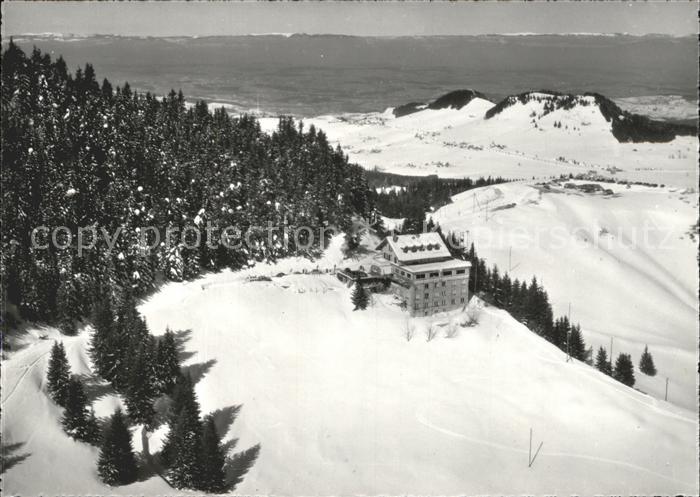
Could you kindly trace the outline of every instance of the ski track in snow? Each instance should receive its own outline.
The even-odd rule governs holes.
[[[424,413],[424,408],[421,408],[415,415],[417,421],[424,426],[430,429],[451,437],[461,439],[473,443],[501,450],[522,454],[529,454],[528,450],[522,449],[481,438],[473,437],[441,427],[431,422]],[[629,469],[646,473],[674,483],[686,486],[687,482],[682,481],[640,466],[622,461],[583,454],[563,452],[541,452],[539,452],[539,457],[547,457],[568,458],[586,460],[619,466]]]
[[[43,358],[50,353],[50,350],[40,354],[36,359],[29,364],[22,367],[26,370],[20,375],[20,376],[7,396],[3,396],[1,405],[4,406],[6,402],[10,400],[17,389],[28,374],[39,362]]]

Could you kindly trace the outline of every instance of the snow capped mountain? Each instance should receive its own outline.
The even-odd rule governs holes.
[[[499,176],[509,178],[546,178],[563,174],[581,174],[590,172],[619,180],[669,184],[691,188],[697,184],[696,157],[697,142],[694,128],[656,121],[624,111],[610,100],[597,94],[572,95],[541,91],[510,96],[495,104],[478,91],[464,90],[449,93],[430,102],[408,104],[373,113],[322,116],[304,120],[323,130],[331,140],[343,147],[352,160],[369,169],[375,168],[399,174],[422,175],[437,174],[442,177],[460,177]],[[262,128],[272,132],[277,126],[276,118],[262,118]]]
[[[428,103],[410,103],[398,106],[391,111],[395,117],[401,117],[427,109],[433,110],[444,109],[454,109],[458,110],[469,104],[473,99],[479,99],[488,101],[487,97],[481,93],[476,91],[467,89],[468,90],[457,90],[446,94]]]
[[[677,136],[694,136],[697,132],[693,126],[671,124],[666,122],[653,120],[643,116],[624,111],[611,100],[597,93],[588,93],[581,95],[564,94],[550,91],[539,92],[529,92],[507,97],[486,112],[485,118],[489,119],[509,110],[513,112],[527,112],[533,124],[537,124],[540,119],[558,111],[571,111],[572,115],[582,114],[590,114],[597,117],[596,111],[588,112],[581,107],[588,107],[596,109],[609,125],[613,136],[620,142],[670,142]],[[583,120],[579,124],[583,126],[592,124]],[[570,114],[563,112],[564,117]]]

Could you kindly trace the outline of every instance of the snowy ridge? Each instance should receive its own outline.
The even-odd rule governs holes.
[[[477,91],[468,89],[466,90],[457,90],[446,94],[428,103],[418,104],[420,103],[411,103],[399,106],[393,109],[392,112],[395,117],[400,117],[427,109],[433,110],[446,109],[454,109],[458,110],[469,104],[472,100],[479,99],[488,101],[487,97]]]
[[[377,168],[389,172],[411,175],[425,175],[436,174],[442,177],[460,177],[499,176],[512,179],[525,178],[547,178],[564,174],[585,174],[590,172],[617,180],[640,181],[693,188],[697,183],[697,137],[688,135],[674,136],[676,127],[626,113],[609,100],[597,95],[567,95],[550,92],[530,93],[507,98],[497,105],[477,96],[458,109],[450,107],[430,109],[427,104],[416,104],[413,112],[397,117],[391,108],[383,112],[316,117],[304,120],[325,132],[331,141],[341,145],[351,159],[367,169]],[[262,128],[271,132],[277,127],[277,118],[261,118]],[[633,142],[649,135],[664,142]]]
[[[556,110],[575,110],[580,107],[593,106],[597,108],[606,121],[611,123],[611,134],[620,142],[669,142],[680,136],[697,136],[697,127],[692,125],[676,124],[653,120],[647,117],[624,111],[616,104],[605,96],[595,93],[587,93],[583,95],[564,94],[550,91],[529,92],[507,97],[486,112],[485,117],[489,119],[512,108],[532,107],[533,102],[540,104],[539,113],[533,108],[529,116],[534,118],[533,122]]]

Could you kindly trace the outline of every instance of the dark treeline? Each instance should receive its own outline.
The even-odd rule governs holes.
[[[372,192],[373,204],[381,215],[393,218],[409,218],[413,219],[422,218],[425,212],[439,208],[451,202],[451,196],[475,188],[509,181],[500,177],[494,178],[490,177],[473,180],[469,178],[440,178],[436,175],[424,176],[405,176],[373,170],[366,172],[367,179]],[[378,189],[393,186],[398,186],[404,188],[377,192]]]
[[[161,278],[172,280],[191,278],[206,270],[241,267],[259,261],[281,257],[296,251],[294,240],[268,242],[268,233],[255,236],[238,248],[208,247],[209,235],[203,228],[196,248],[187,248],[178,235],[141,258],[138,227],[151,226],[161,232],[209,223],[216,231],[232,225],[244,232],[253,226],[307,226],[314,229],[330,225],[346,230],[353,214],[367,215],[371,209],[366,178],[361,167],[349,163],[341,148],[331,148],[324,133],[284,117],[273,134],[262,133],[258,121],[251,116],[231,117],[222,109],[211,112],[203,101],[188,107],[182,94],[173,92],[162,98],[135,92],[128,85],[113,87],[107,79],[100,84],[90,64],[70,75],[62,58],[53,59],[36,49],[27,57],[12,41],[2,55],[2,278],[4,303],[14,304],[23,318],[57,323],[68,333],[74,331],[75,321],[89,312],[99,283],[115,295],[125,289],[141,296],[153,288]],[[50,243],[47,249],[31,248],[31,232],[42,225],[51,229],[65,225],[74,235],[78,228],[93,227],[112,235],[122,230],[112,251],[100,236],[95,246],[78,257],[75,245],[61,251]],[[60,244],[68,241],[65,231],[58,239]],[[314,248],[323,243],[316,238]]]
[[[479,178],[475,180],[469,178],[445,179],[433,175],[425,177],[403,176],[375,171],[367,171],[367,176],[372,192],[373,204],[379,213],[387,217],[396,218],[403,217],[413,219],[423,218],[424,213],[441,207],[451,202],[451,196],[475,188],[501,183],[509,181],[502,178]],[[404,188],[377,192],[377,189],[392,186],[399,186]]]
[[[56,343],[52,350],[47,373],[47,389],[52,399],[65,410],[61,421],[65,432],[76,440],[100,446],[97,471],[104,483],[111,485],[131,484],[138,476],[139,462],[134,452],[129,425],[142,425],[145,430],[153,430],[165,422],[169,427],[162,451],[156,456],[161,466],[165,468],[169,483],[177,489],[193,489],[216,493],[231,491],[255,462],[260,450],[259,444],[229,457],[228,453],[234,444],[224,443],[211,416],[202,417],[191,377],[180,369],[178,341],[174,333],[168,329],[160,338],[151,335],[144,319],[138,313],[133,296],[128,293],[115,303],[107,294],[98,299],[92,314],[93,330],[90,353],[97,374],[109,383],[124,400],[126,416],[119,409],[105,422],[101,433],[81,379],[71,375],[70,366],[62,343]]]

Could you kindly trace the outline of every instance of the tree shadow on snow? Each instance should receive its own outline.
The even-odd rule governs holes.
[[[96,374],[84,374],[79,376],[79,378],[83,384],[85,393],[90,404],[108,395],[117,395],[117,393],[114,389],[111,384]]]
[[[7,444],[2,444],[0,447],[0,474],[4,474],[8,470],[24,461],[26,459],[32,454],[28,453],[18,453],[24,445],[24,441],[19,443]]]
[[[210,371],[213,366],[217,361],[213,359],[202,363],[197,363],[181,367],[181,372],[185,375],[189,375],[193,384],[197,383]]]
[[[191,328],[186,330],[181,330],[173,332],[178,352],[178,359],[181,364],[185,362],[197,353],[194,351],[189,351],[185,350],[185,344],[190,338],[192,334]]]
[[[240,404],[217,409],[209,414],[213,417],[217,432],[220,437],[225,437],[231,427],[235,421],[242,407]]]
[[[238,484],[242,481],[247,473],[257,460],[261,449],[260,444],[256,445],[238,453],[232,457],[227,459],[224,467],[226,484],[230,492],[233,491]]]

